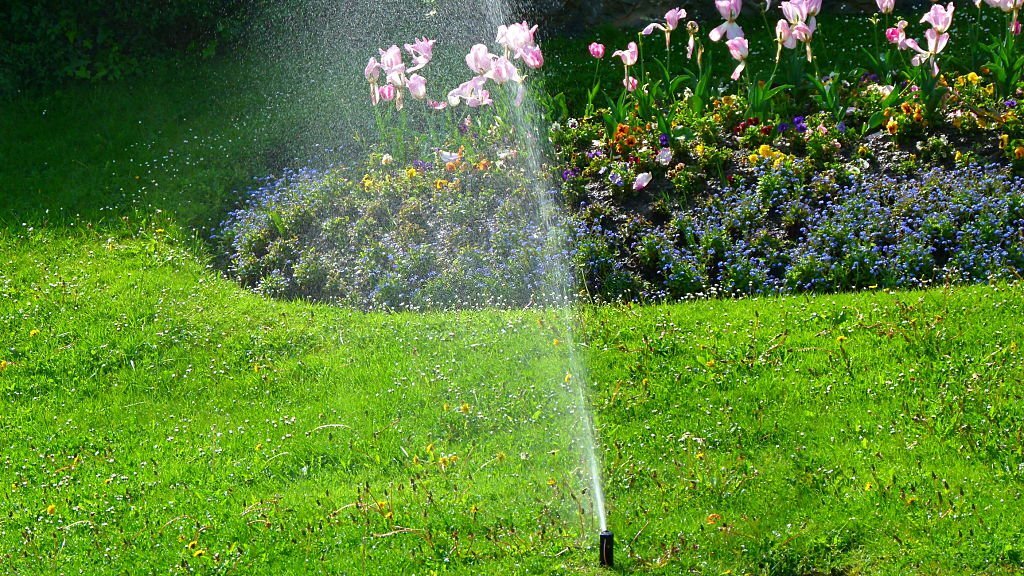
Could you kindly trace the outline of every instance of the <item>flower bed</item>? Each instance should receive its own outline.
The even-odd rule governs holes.
[[[1024,168],[1024,125],[1016,114],[1024,63],[1019,44],[1018,4],[991,2],[954,22],[954,5],[933,5],[920,19],[924,40],[914,40],[915,25],[894,18],[892,1],[880,1],[873,20],[879,47],[867,70],[822,72],[817,67],[822,40],[816,0],[782,1],[770,54],[761,53],[737,0],[715,1],[723,22],[706,32],[679,8],[639,32],[637,40],[612,53],[622,67],[621,84],[606,91],[597,73],[581,117],[565,119],[564,101],[549,96],[540,108],[544,118],[564,117],[549,130],[554,165],[543,168],[554,184],[536,189],[537,151],[521,150],[524,139],[504,118],[538,121],[525,106],[526,76],[517,66],[537,70],[545,63],[533,27],[526,23],[498,28],[496,55],[484,44],[474,45],[464,60],[474,77],[434,100],[421,73],[433,58],[434,41],[424,38],[406,46],[412,66],[395,45],[370,60],[365,70],[372,105],[377,107],[384,149],[363,165],[333,168],[323,173],[297,172],[267,183],[226,225],[233,272],[242,282],[270,295],[331,300],[366,308],[414,309],[477,306],[522,306],[552,301],[551,273],[568,262],[580,294],[604,301],[900,287],[1018,277],[1024,268],[1024,181],[1012,175]],[[958,34],[984,49],[975,69],[955,71],[946,57],[946,45]],[[566,208],[549,229],[539,215],[537,194],[549,196]],[[599,69],[607,64],[605,47],[595,42],[584,48]],[[444,128],[424,135],[404,133],[410,119]],[[733,59],[727,67],[714,66],[715,54]],[[993,26],[991,16],[1002,11],[1007,20]],[[649,42],[657,31],[665,41]]]

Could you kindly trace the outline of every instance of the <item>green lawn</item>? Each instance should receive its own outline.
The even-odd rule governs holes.
[[[92,234],[34,231],[0,238],[0,347],[2,358],[0,565],[9,573],[123,573],[128,566],[142,572],[329,573],[594,573],[595,537],[563,377],[567,366],[556,316],[541,311],[387,315],[260,299],[217,277],[194,256],[154,232],[152,239],[109,240]],[[1019,511],[1024,480],[1022,379],[1024,375],[1024,289],[996,286],[890,294],[873,292],[830,297],[697,302],[671,306],[586,309],[577,326],[600,440],[610,516],[622,573],[907,574],[1014,573],[1024,567]]]
[[[266,93],[238,95],[255,71],[225,61],[156,70],[142,79],[17,99],[0,113],[0,363],[0,573],[11,574],[597,574],[597,537],[579,449],[573,391],[564,382],[572,364],[560,313],[538,311],[377,314],[256,297],[221,277],[206,238],[252,177],[276,171],[305,143],[289,126],[288,112],[269,114]],[[626,574],[1015,574],[1024,570],[1024,398],[1024,287],[1019,284],[825,296],[691,302],[670,306],[585,308],[575,317],[575,338],[588,374],[579,374],[594,410],[611,527],[617,536],[617,571]]]

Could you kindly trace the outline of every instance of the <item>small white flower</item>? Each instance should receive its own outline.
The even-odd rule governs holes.
[[[656,157],[656,161],[663,166],[666,166],[670,164],[672,160],[672,152],[670,148],[667,147],[660,150]]]

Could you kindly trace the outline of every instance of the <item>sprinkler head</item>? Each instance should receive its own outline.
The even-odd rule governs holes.
[[[613,533],[609,530],[605,530],[600,533],[600,543],[599,547],[600,557],[600,565],[603,567],[608,567],[610,568],[614,566],[614,554],[613,550],[614,546],[614,540]]]

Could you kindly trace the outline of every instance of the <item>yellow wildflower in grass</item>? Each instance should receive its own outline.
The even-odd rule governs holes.
[[[990,83],[984,88],[986,95],[991,96],[994,94],[994,90],[995,90],[994,84]]]
[[[871,482],[867,482],[865,485],[864,490],[866,491],[870,491],[873,489],[873,485]]]
[[[972,71],[966,75],[966,80],[972,84],[977,85],[981,80],[980,76],[976,73]]]
[[[1019,160],[1024,159],[1024,146],[1019,145],[1014,148],[1014,159]]]
[[[474,167],[479,171],[487,171],[492,165],[491,161],[485,159],[481,159]]]
[[[368,189],[374,186],[375,182],[369,174],[365,174],[360,184],[365,188],[363,189]]]
[[[11,363],[5,360],[0,360],[0,372],[6,370],[10,365],[11,367]]]
[[[699,144],[694,148],[695,153],[698,157],[703,155],[705,149],[703,144]]]
[[[418,171],[413,167],[408,167],[406,170],[406,176],[408,179],[412,179],[416,177],[418,175]]]
[[[192,555],[197,558],[200,557],[204,556],[206,553],[205,549],[199,549],[194,551]]]
[[[198,542],[197,540],[193,540],[188,543],[186,547],[190,550],[195,550],[198,546]]]
[[[768,158],[766,157],[771,157],[774,153],[770,145],[766,144],[762,144],[758,149],[758,153],[762,156]]]
[[[752,164],[756,164],[760,157],[756,154],[750,154],[747,158],[748,162]]]
[[[555,479],[551,478],[550,477],[547,481],[547,485],[550,487],[554,487],[557,485],[557,481]]]
[[[56,507],[54,504],[50,504],[46,509],[46,513],[49,515],[54,515],[56,512]]]
[[[435,180],[434,185],[435,189],[437,190],[441,190],[446,187],[449,183],[447,180],[441,179],[440,178]]]
[[[559,346],[560,342],[559,339],[555,338],[552,343],[555,347]]]
[[[40,334],[40,330],[36,329],[32,329],[29,333],[29,337],[34,337]]]
[[[716,513],[712,513],[707,516],[705,520],[706,524],[711,525],[717,524],[721,519],[721,515]]]
[[[891,135],[895,135],[898,131],[899,125],[895,118],[891,118],[886,125],[886,129]]]
[[[571,373],[567,372],[564,378],[564,382],[567,383],[571,382],[571,381],[573,377]]]
[[[1004,149],[1008,146],[1009,138],[1008,134],[1003,133],[998,138],[998,145],[999,149]]]
[[[958,163],[962,160],[963,156],[962,152],[958,150],[955,153],[954,158],[955,162],[959,162]]]
[[[471,408],[469,404],[465,402],[463,402],[460,407],[459,409],[461,413],[466,414],[470,412]]]

